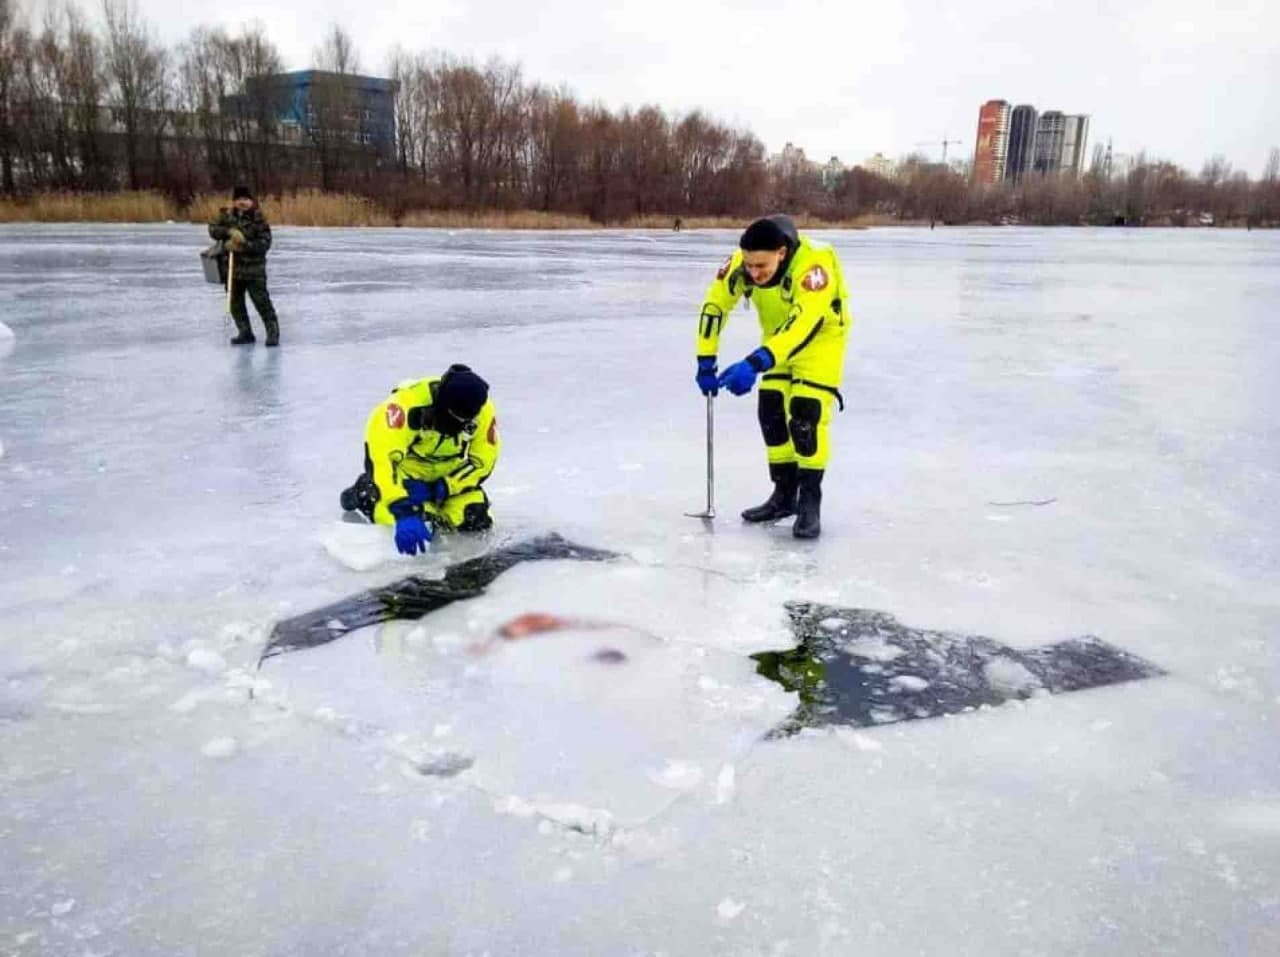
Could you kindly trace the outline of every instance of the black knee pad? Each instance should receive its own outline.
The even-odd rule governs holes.
[[[476,532],[488,530],[493,524],[488,502],[468,504],[463,511],[463,521],[456,527],[459,532]]]
[[[797,454],[807,457],[815,455],[817,451],[817,429],[822,413],[822,405],[819,400],[806,396],[792,397],[790,404],[790,434]]]
[[[782,393],[772,389],[761,389],[758,393],[758,419],[766,446],[780,446],[786,444],[788,437],[787,422]]]

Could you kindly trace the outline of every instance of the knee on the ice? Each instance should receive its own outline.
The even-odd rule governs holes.
[[[802,456],[814,456],[817,451],[817,429],[822,413],[822,403],[817,399],[805,395],[791,398],[790,409],[790,436],[797,453]]]
[[[788,437],[787,419],[784,404],[783,394],[775,389],[761,389],[758,394],[758,406],[757,411],[759,424],[767,446],[780,446],[786,444]]]
[[[488,502],[479,502],[465,505],[462,520],[457,527],[457,531],[464,532],[477,532],[487,530],[493,526],[493,521]]]

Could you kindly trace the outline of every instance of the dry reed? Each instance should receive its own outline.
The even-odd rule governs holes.
[[[560,229],[599,229],[600,225],[581,215],[551,213],[533,210],[434,211],[426,210],[416,210],[407,213],[402,217],[401,224],[406,227],[519,230]]]
[[[397,224],[391,213],[371,200],[350,194],[337,194],[311,190],[259,198],[265,215],[273,225],[320,227],[389,227],[397,225],[412,228],[523,230],[594,230],[605,228],[583,215],[525,210],[415,210],[404,213]],[[153,222],[182,221],[204,224],[230,203],[228,194],[201,194],[185,210],[160,192],[121,192],[113,193],[44,193],[22,199],[0,198],[0,222]],[[671,230],[678,218],[683,229],[741,229],[749,217],[715,217],[650,214],[634,217],[609,225],[627,229]],[[803,229],[854,229],[874,225],[897,225],[901,222],[888,216],[867,216],[833,223],[799,216],[797,224]]]
[[[59,193],[40,193],[30,198],[0,198],[0,222],[164,222],[180,218],[176,206],[163,194],[151,192],[81,193]]]
[[[368,199],[348,194],[331,194],[318,191],[301,191],[282,195],[258,197],[267,220],[274,225],[315,226],[329,227],[340,226],[393,226],[390,215]],[[215,216],[220,208],[229,207],[231,200],[226,194],[203,194],[190,205],[187,216],[192,223],[205,223]]]

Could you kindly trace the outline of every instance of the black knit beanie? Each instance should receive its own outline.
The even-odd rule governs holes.
[[[785,247],[790,250],[796,245],[797,237],[794,225],[788,216],[779,214],[758,219],[750,224],[742,234],[739,243],[740,248],[745,251],[773,251]]]
[[[253,194],[248,186],[240,185],[234,187],[232,194],[232,199],[233,201],[244,198],[247,199],[254,199]]]
[[[455,364],[450,366],[440,381],[435,398],[435,403],[457,418],[466,421],[474,419],[479,413],[488,399],[489,385],[466,365]]]

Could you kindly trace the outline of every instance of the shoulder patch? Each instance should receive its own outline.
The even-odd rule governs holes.
[[[404,409],[396,403],[388,403],[385,412],[385,419],[387,427],[393,429],[400,429],[405,427],[406,421],[406,415]]]
[[[731,256],[726,257],[716,273],[717,280],[723,280],[728,275],[732,262],[732,254]]]
[[[801,286],[806,290],[810,292],[816,292],[826,288],[829,283],[829,277],[827,271],[819,265],[815,265],[808,270],[804,275],[801,281]]]

